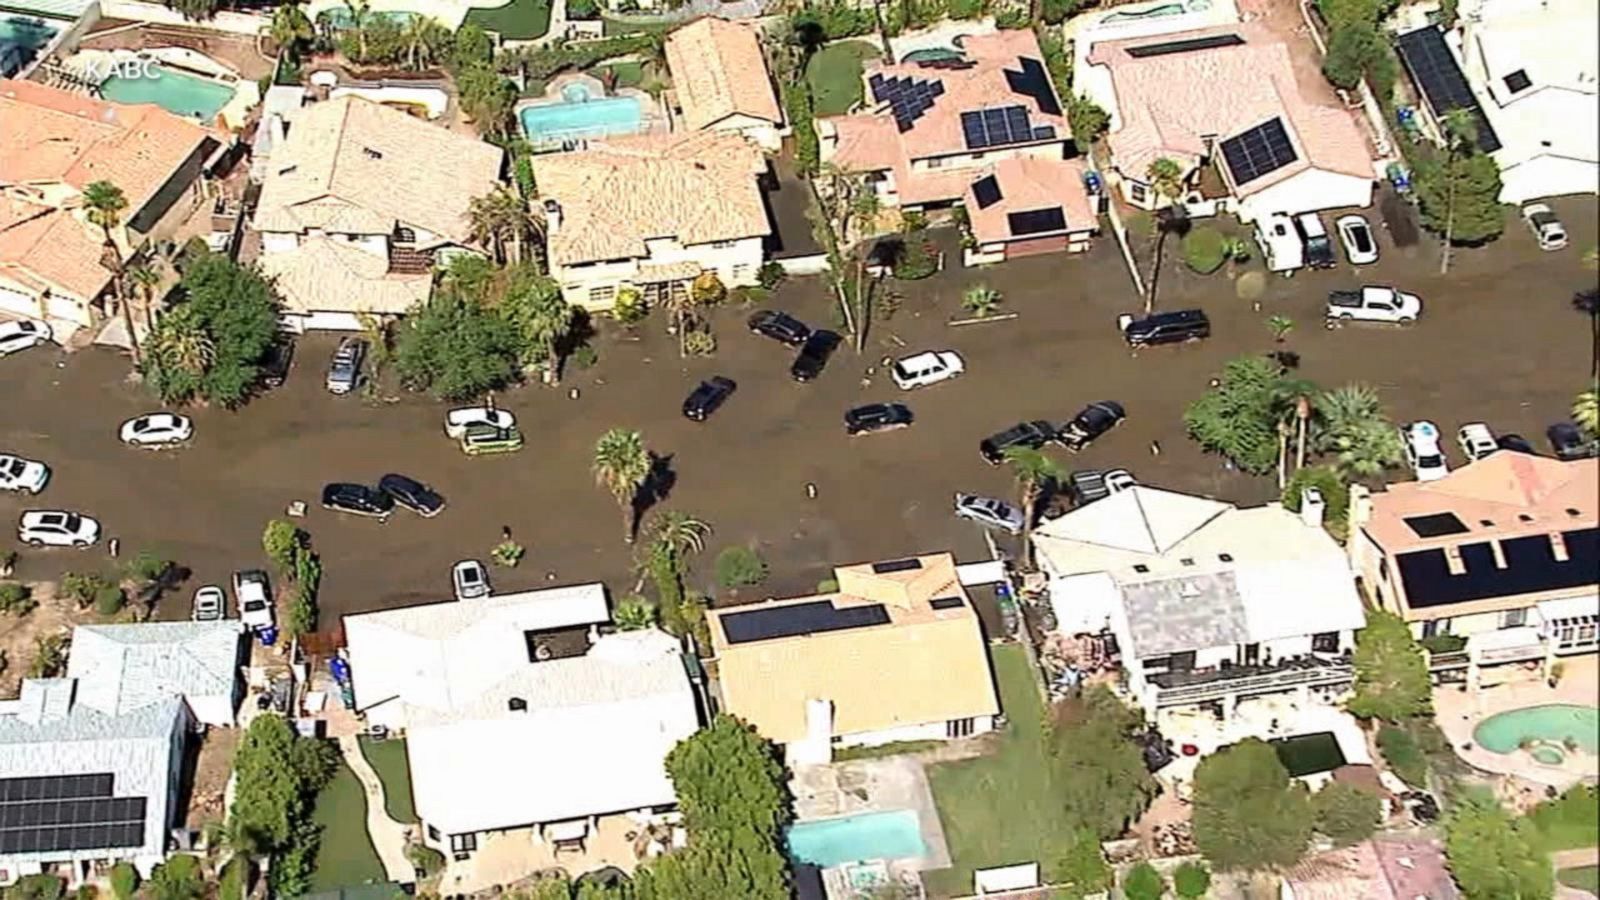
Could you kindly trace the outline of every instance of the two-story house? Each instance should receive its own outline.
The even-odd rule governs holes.
[[[1161,709],[1222,701],[1225,713],[1241,699],[1275,693],[1341,689],[1353,680],[1348,655],[1365,618],[1347,558],[1321,525],[1321,503],[1311,502],[1300,515],[1275,504],[1243,509],[1224,502],[1139,485],[1074,510],[1036,528],[1033,538],[1059,632],[1113,636],[1126,675],[1128,692],[1153,719]]]
[[[1391,484],[1381,493],[1352,489],[1350,558],[1374,602],[1406,619],[1417,638],[1452,634],[1467,639],[1462,652],[1435,655],[1436,668],[1452,665],[1475,671],[1478,666],[1596,652],[1600,638],[1600,460],[1565,461],[1502,450],[1434,481]]]
[[[761,150],[738,133],[715,130],[623,137],[589,141],[585,150],[541,157],[537,173],[540,213],[544,217],[549,270],[569,302],[597,312],[611,308],[620,287],[640,289],[647,302],[658,303],[688,291],[695,277],[712,271],[726,287],[756,285],[763,258],[763,241],[772,230],[758,180],[768,170]]]
[[[964,204],[982,262],[1031,253],[1083,249],[1098,227],[1062,101],[1054,89],[1035,36],[1030,30],[1008,30],[964,37],[960,59],[869,64],[864,71],[864,108],[853,114],[816,119],[821,162],[868,177],[883,205],[910,210],[933,210]]]
[[[360,330],[364,316],[399,316],[430,295],[434,266],[452,254],[476,249],[467,215],[472,200],[492,192],[499,185],[505,153],[499,148],[361,97],[345,96],[296,110],[281,144],[274,147],[252,224],[260,239],[259,265],[276,283],[285,304],[285,325],[299,332],[310,329]]]
[[[773,152],[779,150],[784,121],[755,28],[746,24],[707,16],[672,32],[665,41],[664,52],[674,85],[668,104],[675,107],[681,124],[690,130],[710,129],[740,133],[764,149]]]

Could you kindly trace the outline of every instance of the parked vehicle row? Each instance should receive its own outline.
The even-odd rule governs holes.
[[[443,510],[446,504],[442,496],[426,484],[404,475],[390,473],[383,476],[376,487],[356,483],[336,482],[325,485],[322,494],[322,506],[333,511],[386,520],[398,505],[426,518],[431,518]]]
[[[455,408],[448,411],[445,418],[444,429],[446,436],[457,441],[463,452],[472,456],[519,451],[523,445],[522,435],[511,412],[489,406]]]
[[[1125,420],[1126,414],[1121,404],[1115,401],[1098,401],[1088,405],[1070,420],[1059,427],[1042,420],[1024,422],[984,439],[979,445],[980,455],[993,466],[1002,462],[1008,449],[1019,447],[1038,449],[1048,444],[1058,444],[1075,453]]]

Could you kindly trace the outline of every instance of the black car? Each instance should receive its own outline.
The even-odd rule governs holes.
[[[736,382],[725,377],[717,376],[701,382],[684,401],[682,408],[683,415],[692,421],[703,422],[725,402],[737,388]]]
[[[1584,459],[1597,455],[1600,451],[1595,442],[1587,439],[1576,425],[1570,422],[1560,422],[1549,427],[1547,435],[1551,448],[1557,459],[1566,461]]]
[[[295,349],[294,341],[286,338],[280,338],[271,345],[260,364],[260,376],[262,385],[267,388],[277,388],[285,382],[291,368]]]
[[[808,326],[786,313],[773,310],[760,310],[752,315],[748,321],[749,328],[754,333],[768,337],[794,347],[800,347],[813,333]]]
[[[844,417],[846,432],[850,435],[868,434],[908,427],[915,420],[911,411],[906,405],[898,403],[877,403],[854,408],[848,411]]]
[[[1509,433],[1496,437],[1496,444],[1499,449],[1525,453],[1532,455],[1537,455],[1537,451],[1524,437],[1514,433]]]
[[[1099,401],[1088,405],[1060,429],[1059,439],[1069,450],[1078,451],[1122,422],[1126,416],[1124,408],[1116,401]]]
[[[1021,423],[987,438],[980,442],[980,452],[984,459],[992,465],[997,465],[1003,461],[1005,451],[1013,447],[1026,447],[1032,449],[1038,449],[1057,438],[1056,429],[1047,421],[1030,421]]]
[[[1121,325],[1124,336],[1128,344],[1135,347],[1160,344],[1192,341],[1210,337],[1210,324],[1208,318],[1202,310],[1192,309],[1159,313],[1137,320],[1125,316]]]
[[[336,511],[382,519],[386,519],[394,511],[395,499],[387,493],[364,485],[349,483],[330,483],[324,487],[322,495],[322,504],[325,508]]]
[[[378,483],[378,490],[389,496],[396,503],[424,517],[433,517],[445,507],[445,499],[427,485],[401,474],[390,473],[383,476]]]
[[[812,333],[805,341],[790,370],[792,376],[796,382],[808,382],[820,375],[830,357],[842,340],[838,334],[827,330],[819,330]]]

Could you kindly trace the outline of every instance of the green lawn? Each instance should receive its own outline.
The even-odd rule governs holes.
[[[1544,852],[1584,848],[1600,845],[1600,793],[1595,788],[1580,785],[1573,788],[1559,798],[1541,803],[1527,815],[1527,822],[1532,828]]]
[[[610,37],[639,33],[648,33],[665,34],[677,27],[680,23],[676,21],[662,23],[622,21],[608,17],[603,17],[603,36]]]
[[[863,62],[880,56],[879,49],[866,41],[852,40],[831,43],[816,52],[807,65],[806,78],[812,92],[814,115],[819,116],[841,115],[862,98]]]
[[[928,767],[928,777],[954,864],[952,868],[930,873],[926,880],[930,891],[942,897],[970,893],[973,869],[1036,861],[1046,868],[1063,847],[1060,837],[1068,831],[1064,800],[1054,788],[1042,734],[1043,707],[1025,651],[1018,645],[997,646],[990,652],[1008,724],[994,755]]]
[[[643,83],[644,77],[643,64],[638,62],[623,62],[598,66],[589,71],[594,77],[604,79],[603,73],[609,70],[615,72],[617,77],[617,87],[622,88],[638,87]]]
[[[407,754],[406,742],[402,739],[375,741],[362,737],[359,741],[363,755],[376,772],[384,788],[386,813],[393,819],[403,824],[419,821],[414,806]]]
[[[475,24],[486,30],[498,32],[504,40],[530,40],[544,36],[549,29],[551,6],[549,0],[512,0],[507,5],[492,9],[476,8],[470,10],[463,22]]]
[[[1560,870],[1556,875],[1561,884],[1596,895],[1600,895],[1600,866],[1587,866]]]
[[[312,820],[320,829],[320,840],[310,890],[317,892],[387,880],[386,874],[366,829],[366,804],[364,792],[351,769],[341,760],[337,773],[317,797]]]

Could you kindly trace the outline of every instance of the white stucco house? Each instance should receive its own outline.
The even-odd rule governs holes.
[[[237,619],[208,622],[154,622],[77,626],[74,631],[66,677],[78,680],[80,700],[111,713],[134,711],[168,696],[182,697],[199,725],[232,727],[245,690],[240,673],[248,658],[248,640]]]

